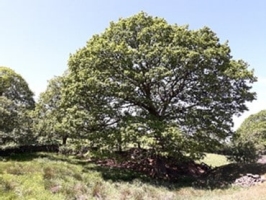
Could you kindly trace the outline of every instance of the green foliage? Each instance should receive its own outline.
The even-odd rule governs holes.
[[[236,162],[243,163],[252,163],[257,161],[260,155],[259,154],[252,141],[245,141],[237,140],[239,141],[234,141],[234,142],[229,149],[229,155],[227,156],[229,160]]]
[[[265,151],[266,143],[266,110],[263,110],[255,114],[249,116],[241,125],[237,132],[235,139],[238,140],[248,141],[254,143],[255,147],[257,150],[258,151]]]
[[[241,162],[251,162],[257,159],[261,153],[265,152],[266,142],[266,110],[263,110],[255,114],[249,116],[241,125],[234,136],[232,140],[232,144],[231,151],[232,156],[230,158],[236,161]]]
[[[1,117],[0,122],[0,129],[2,133],[6,133],[6,137],[8,136],[8,132],[9,134],[14,128],[16,124],[18,114],[14,108],[15,108],[15,104],[12,101],[5,97],[1,96],[0,97],[0,113]],[[4,139],[2,138],[1,138],[2,140]]]
[[[62,96],[64,105],[75,112],[67,112],[77,122],[72,126],[75,132],[87,133],[87,137],[102,144],[106,144],[113,149],[116,145],[120,148],[126,143],[131,143],[155,149],[159,152],[175,153],[181,151],[196,155],[203,151],[205,147],[213,148],[223,139],[231,135],[232,116],[240,114],[247,109],[245,102],[255,100],[255,94],[251,91],[251,84],[256,81],[252,71],[248,71],[248,64],[241,60],[233,60],[227,43],[222,44],[214,32],[207,27],[197,30],[189,30],[187,26],[170,25],[164,19],[153,17],[142,12],[129,18],[121,19],[117,23],[112,22],[109,27],[102,34],[94,35],[85,46],[69,57],[69,73],[66,77]],[[125,130],[129,131],[132,135],[126,136]]]
[[[33,93],[29,88],[27,82],[18,74],[16,72],[9,68],[0,66],[0,86],[1,84],[0,92],[0,96],[3,96],[14,102],[17,105],[19,105],[24,108],[34,108],[35,103],[33,97]]]
[[[50,80],[48,84],[47,88],[45,92],[41,93],[33,115],[34,123],[34,129],[37,134],[39,138],[39,143],[57,143],[60,138],[63,144],[66,144],[67,139],[71,134],[71,129],[69,129],[70,120],[68,117],[66,109],[61,106],[61,96],[63,84],[63,80],[65,75],[61,76],[58,76]]]
[[[32,92],[29,88],[26,82],[20,75],[16,73],[12,70],[6,67],[0,67],[0,122],[0,145],[4,146],[11,145],[30,144],[28,143],[34,142],[35,139],[33,135],[32,130],[31,110],[34,109],[35,103]]]

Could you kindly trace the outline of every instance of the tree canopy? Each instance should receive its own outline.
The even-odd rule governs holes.
[[[62,144],[66,145],[67,138],[71,136],[71,131],[68,124],[71,123],[68,118],[69,114],[67,114],[67,109],[65,109],[61,106],[62,92],[64,75],[58,76],[51,79],[48,83],[47,90],[41,93],[33,116],[34,118],[34,129],[38,136],[39,142],[44,143],[56,143],[60,139],[62,140]]]
[[[260,112],[251,115],[246,119],[244,121],[239,128],[236,133],[237,133],[236,138],[237,140],[248,141],[254,143],[257,150],[264,151],[266,146],[266,110],[261,110]]]
[[[0,67],[0,117],[0,144],[6,144],[8,143],[19,144],[27,142],[28,144],[33,139],[32,135],[31,126],[32,125],[29,111],[34,109],[35,103],[33,96],[33,92],[29,88],[27,83],[21,76],[11,69],[6,67]]]
[[[87,114],[80,124],[78,128],[93,132],[97,137],[101,135],[119,143],[127,142],[136,143],[146,141],[145,145],[163,152],[199,151],[205,146],[214,144],[230,135],[233,124],[232,117],[239,114],[248,109],[244,103],[255,100],[255,94],[251,90],[252,83],[256,81],[252,71],[248,69],[248,64],[242,60],[233,59],[227,42],[221,43],[215,33],[207,27],[196,30],[191,30],[186,26],[170,25],[164,19],[150,16],[142,12],[131,17],[114,22],[101,34],[95,35],[89,40],[85,46],[69,57],[69,74],[66,79],[64,94],[65,101],[68,106]]]
[[[7,67],[1,67],[0,65],[0,86],[1,84],[0,92],[0,96],[5,97],[12,101],[16,104],[22,106],[26,108],[33,108],[35,103],[34,99],[33,98],[33,93],[30,89],[27,83],[22,77],[22,76],[18,74],[13,70]]]
[[[233,136],[231,142],[228,147],[228,154],[228,158],[231,160],[239,162],[253,162],[257,160],[261,154],[265,152],[266,148],[266,110],[263,110],[259,112],[251,115],[247,118],[244,121],[241,125],[237,130]]]

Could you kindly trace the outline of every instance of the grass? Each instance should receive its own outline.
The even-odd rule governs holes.
[[[34,154],[27,154],[9,157],[10,158],[0,158],[0,199],[13,200],[20,199],[24,200],[35,199],[41,200],[48,199],[58,200],[77,199],[81,200],[90,199],[103,199],[110,200],[114,199],[121,200],[133,199],[140,200],[144,199],[151,200],[161,199],[170,200],[180,199],[184,200],[195,199],[210,200],[221,199],[240,199],[244,200],[249,199],[265,199],[266,193],[264,189],[266,184],[264,184],[250,188],[245,188],[227,187],[226,189],[212,188],[208,188],[196,189],[190,186],[183,186],[179,182],[178,184],[164,183],[156,181],[149,181],[147,177],[143,177],[133,172],[114,169],[103,169],[85,160],[45,153],[38,153]],[[212,154],[208,154],[203,162],[217,167],[214,172],[218,181],[226,176],[231,177],[238,176],[242,173],[251,172],[266,173],[266,168],[259,165],[242,166],[235,164],[226,165],[227,161],[221,156]]]
[[[215,154],[209,153],[203,158],[203,159],[198,162],[203,162],[212,167],[219,167],[223,165],[226,165],[230,163],[227,159],[226,156],[222,155]]]
[[[192,188],[183,188],[175,193],[178,195],[176,199],[193,200],[239,200],[237,199],[246,200],[265,200],[266,198],[266,192],[265,188],[266,184],[265,183],[260,185],[249,188],[241,188],[233,187],[223,190],[219,189],[213,190],[196,190]]]

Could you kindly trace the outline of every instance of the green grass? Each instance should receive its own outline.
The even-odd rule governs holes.
[[[266,184],[249,188],[242,188],[228,187],[224,189],[215,188],[211,189],[208,188],[196,189],[192,187],[185,186],[180,183],[173,184],[165,182],[151,181],[147,178],[127,170],[108,169],[101,168],[85,160],[76,159],[72,157],[59,156],[55,154],[40,153],[36,154],[27,154],[9,157],[10,158],[0,158],[0,200],[28,200],[32,199],[45,200],[50,199],[57,200],[80,199],[78,200],[93,199],[104,199],[108,200],[117,199],[117,200],[136,199],[158,200],[162,199],[173,200],[178,199],[182,200],[197,199],[201,200],[230,199],[240,199],[244,200],[249,199],[265,199],[266,193],[265,189]],[[238,165],[234,164],[226,165],[224,157],[217,155],[209,154],[203,161],[214,166],[223,166],[216,168],[213,173],[219,180],[230,181],[222,178],[227,176],[230,177],[238,176],[241,172],[245,173],[251,170],[252,172],[266,173],[266,168],[261,165]]]
[[[227,159],[226,156],[217,154],[208,153],[203,159],[198,162],[203,162],[212,167],[219,167],[223,165],[226,165],[230,163]]]
[[[166,194],[173,194],[165,188],[157,190],[158,187],[143,183],[137,179],[137,174],[126,172],[121,174],[121,170],[101,169],[93,164],[80,160],[68,157],[60,156],[53,154],[32,154],[30,155],[18,156],[7,159],[0,159],[0,199],[26,199],[24,200],[33,199],[44,200],[51,199],[55,200],[76,199],[160,199]],[[118,175],[116,181],[110,181],[115,179],[115,175]],[[128,180],[126,182],[120,180]]]

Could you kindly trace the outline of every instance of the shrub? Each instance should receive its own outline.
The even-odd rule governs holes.
[[[229,152],[231,154],[226,157],[231,161],[242,163],[249,163],[257,161],[258,157],[260,156],[253,142],[249,141],[238,141],[234,143],[233,143],[231,147],[229,147]]]

